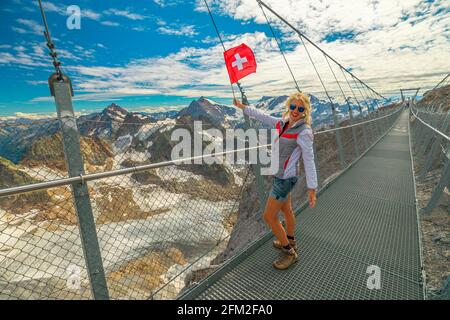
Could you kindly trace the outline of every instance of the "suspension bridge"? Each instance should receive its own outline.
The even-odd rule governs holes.
[[[30,225],[30,221],[15,217],[0,225],[4,247],[0,247],[0,297],[6,299],[43,298],[76,299],[80,298],[113,299],[348,299],[427,299],[419,216],[430,214],[437,206],[450,181],[449,112],[436,95],[424,105],[416,104],[417,88],[408,109],[401,103],[392,103],[346,68],[262,1],[258,1],[292,78],[295,89],[300,91],[300,87],[267,14],[267,10],[297,34],[314,69],[330,106],[333,124],[315,132],[315,158],[319,179],[318,202],[314,209],[308,208],[305,196],[306,185],[303,178],[293,191],[294,209],[297,216],[296,235],[299,247],[299,262],[286,271],[277,271],[270,266],[278,252],[272,247],[272,234],[261,228],[261,214],[268,190],[258,165],[237,166],[233,171],[242,181],[232,188],[211,189],[211,193],[221,201],[185,197],[162,181],[153,189],[147,185],[138,185],[130,177],[146,174],[146,179],[163,169],[171,184],[186,181],[190,174],[175,167],[179,162],[171,160],[154,163],[139,163],[117,168],[85,173],[87,161],[78,127],[80,122],[74,115],[72,104],[73,90],[68,76],[62,71],[41,5],[46,38],[55,69],[49,79],[50,89],[56,103],[63,158],[67,170],[61,178],[24,179],[20,185],[2,184],[0,198],[12,211],[17,203],[43,212],[57,207],[58,213],[76,213],[75,223]],[[346,118],[339,119],[336,108],[337,103],[316,64],[310,49],[318,51],[333,77],[337,94],[348,106]],[[436,179],[429,201],[423,209],[418,208],[415,176],[423,180],[433,172]],[[123,202],[126,187],[134,188],[129,203]],[[433,90],[447,87],[449,80],[448,74]],[[205,2],[216,32],[225,48],[211,11]],[[130,211],[141,215],[128,220],[121,213]],[[242,85],[237,83],[243,102],[248,103]],[[15,176],[25,177],[24,168],[15,170]],[[232,253],[216,262],[217,257],[227,251]],[[125,123],[141,129],[143,123]],[[410,89],[401,89],[402,100]],[[258,126],[245,118],[246,126]],[[98,219],[102,214],[111,219],[104,221]],[[228,218],[232,228],[223,227]],[[222,192],[229,198],[226,202],[220,196]],[[225,152],[212,155],[224,156]]]

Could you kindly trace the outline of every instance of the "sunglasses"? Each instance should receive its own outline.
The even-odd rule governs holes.
[[[297,108],[299,109],[297,110],[301,113],[303,113],[305,110],[306,109],[302,106],[298,106],[294,104],[291,104],[290,106],[290,110],[292,110],[292,111],[296,109]]]

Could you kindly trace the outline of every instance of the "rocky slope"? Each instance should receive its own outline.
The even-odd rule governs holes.
[[[11,212],[15,214],[20,214],[26,212],[32,208],[37,208],[35,207],[43,208],[47,205],[51,198],[47,191],[37,191],[29,193],[21,194],[15,196],[1,197],[0,200],[0,208],[8,212]],[[39,181],[19,169],[20,168],[10,161],[0,157],[0,189],[4,188],[35,183]]]
[[[44,136],[37,139],[29,146],[28,146],[20,163],[25,166],[32,167],[37,167],[43,165],[56,170],[65,171],[67,170],[64,155],[62,138],[60,133],[56,133],[49,136]],[[99,137],[87,137],[81,136],[80,141],[80,147],[88,173],[90,168],[99,166],[106,170],[110,170],[112,164],[111,159],[113,155],[111,148],[107,141]]]
[[[445,85],[447,86],[440,87],[436,89],[425,92],[424,96],[423,97],[417,104],[417,106],[421,107],[428,106],[432,104],[436,106],[442,106],[441,112],[447,112],[450,108],[450,85]]]
[[[178,113],[178,117],[183,118],[181,117],[190,116],[192,120],[205,120],[214,127],[220,127],[218,128],[228,127],[234,124],[242,118],[237,110],[237,108],[219,104],[215,102],[204,97],[201,97],[197,100],[193,100],[187,108],[183,109]]]

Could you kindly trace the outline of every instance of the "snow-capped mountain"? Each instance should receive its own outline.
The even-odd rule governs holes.
[[[150,116],[139,113],[130,112],[114,103],[103,110],[103,111],[79,117],[77,122],[79,129],[81,135],[90,136],[95,136],[103,138],[115,138],[118,134],[121,128],[128,123],[144,124],[154,121]],[[122,135],[124,130],[122,128]]]
[[[197,100],[193,100],[187,108],[183,109],[178,113],[178,117],[190,116],[194,120],[207,120],[212,124],[216,126],[223,127],[227,127],[232,124],[241,119],[242,115],[234,106],[229,106],[218,103],[204,97],[201,97]]]
[[[192,101],[186,108],[177,111],[172,110],[165,112],[160,112],[156,115],[142,112],[131,112],[113,103],[101,111],[81,116],[76,120],[81,136],[105,139],[119,150],[123,151],[129,147],[137,147],[146,143],[155,132],[169,130],[178,124],[186,124],[191,123],[195,120],[200,120],[209,127],[214,127],[222,130],[231,127],[243,127],[242,112],[235,107],[218,103],[204,97]],[[57,119],[31,120],[21,119],[0,122],[0,155],[16,163],[20,161],[24,154],[39,138],[53,135],[59,131],[59,123]],[[310,94],[311,103],[313,110],[313,124],[316,128],[333,121],[330,102]],[[280,117],[284,111],[287,95],[273,97],[265,96],[252,104],[257,108],[272,115]],[[349,98],[347,103],[334,103],[339,119],[348,118],[348,104],[352,108],[356,117],[359,113],[359,106],[361,105],[363,113],[367,113],[367,106],[376,106],[377,100],[359,101]]]
[[[348,118],[349,114],[348,110],[350,105],[353,112],[353,115],[356,116],[360,114],[359,106],[361,105],[363,114],[367,114],[367,104],[371,109],[373,105],[376,109],[378,100],[374,99],[368,99],[364,101],[357,101],[353,98],[349,97],[346,102],[341,102],[333,101],[338,119]],[[331,103],[327,100],[319,98],[313,95],[309,95],[313,113],[312,113],[313,122],[316,127],[333,121]],[[281,117],[281,116],[285,109],[285,104],[288,97],[287,95],[273,97],[267,96],[263,97],[254,104],[256,108],[260,109],[274,116]]]

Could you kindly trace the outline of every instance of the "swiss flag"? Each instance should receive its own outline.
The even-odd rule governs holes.
[[[245,44],[242,44],[238,46],[225,51],[224,53],[224,57],[231,83],[235,83],[242,78],[252,73],[256,72],[257,65],[255,57],[251,49]]]

